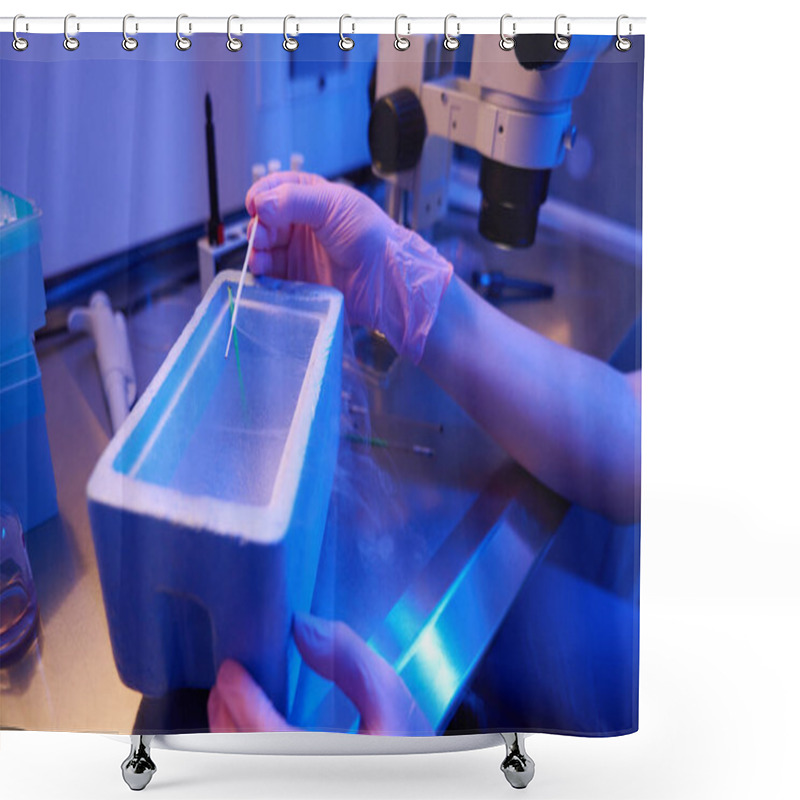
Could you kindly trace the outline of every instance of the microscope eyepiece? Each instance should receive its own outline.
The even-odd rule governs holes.
[[[479,184],[482,195],[478,224],[481,235],[492,242],[514,248],[528,247],[534,243],[540,207],[546,200],[551,170],[528,169],[511,167],[488,158],[484,157],[481,164]]]

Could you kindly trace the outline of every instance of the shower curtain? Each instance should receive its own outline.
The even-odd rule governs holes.
[[[279,35],[246,35],[238,50],[221,34],[197,34],[183,50],[171,34],[147,34],[130,50],[111,33],[80,35],[80,47],[68,51],[61,36],[33,36],[24,52],[0,45],[0,304],[0,494],[3,520],[0,667],[0,728],[139,733],[305,730],[417,736],[510,731],[607,736],[638,729],[639,529],[641,382],[641,195],[643,36],[624,51],[613,36],[572,36],[561,50],[550,35],[517,36],[514,48],[499,47],[497,35],[460,36],[458,49],[443,48],[441,36],[412,36],[406,49],[391,36],[356,34],[348,50],[337,35],[299,34],[295,50]]]

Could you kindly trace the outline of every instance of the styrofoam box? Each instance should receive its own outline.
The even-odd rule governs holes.
[[[227,361],[224,357],[238,272],[220,272],[160,369],[99,460],[88,484],[90,518],[115,660],[123,682],[146,695],[159,695],[181,687],[211,687],[223,658],[241,661],[284,714],[290,706],[300,659],[290,637],[291,615],[310,607],[338,451],[342,348],[342,295],[334,289],[276,281],[258,282],[249,275],[241,299],[234,343]]]
[[[56,514],[58,509],[54,476],[45,417],[45,405],[41,382],[41,374],[31,341],[24,340],[4,351],[0,362],[0,497],[14,508],[19,516],[24,530],[28,531]]]

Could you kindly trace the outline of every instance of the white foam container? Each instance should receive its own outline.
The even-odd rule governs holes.
[[[219,274],[154,378],[101,457],[88,483],[89,510],[114,656],[123,683],[149,696],[181,688],[210,688],[223,659],[232,657],[244,665],[284,714],[290,710],[300,659],[289,635],[292,614],[310,607],[338,451],[341,384],[342,296],[335,289],[276,281],[258,282],[248,275],[240,306],[235,343],[227,360],[224,355],[230,322],[230,301],[240,274],[230,271]]]

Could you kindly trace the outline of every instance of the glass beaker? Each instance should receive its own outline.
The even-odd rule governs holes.
[[[16,513],[9,505],[0,500],[0,662],[2,666],[26,652],[36,632],[38,617],[38,607],[35,588],[21,523]]]

